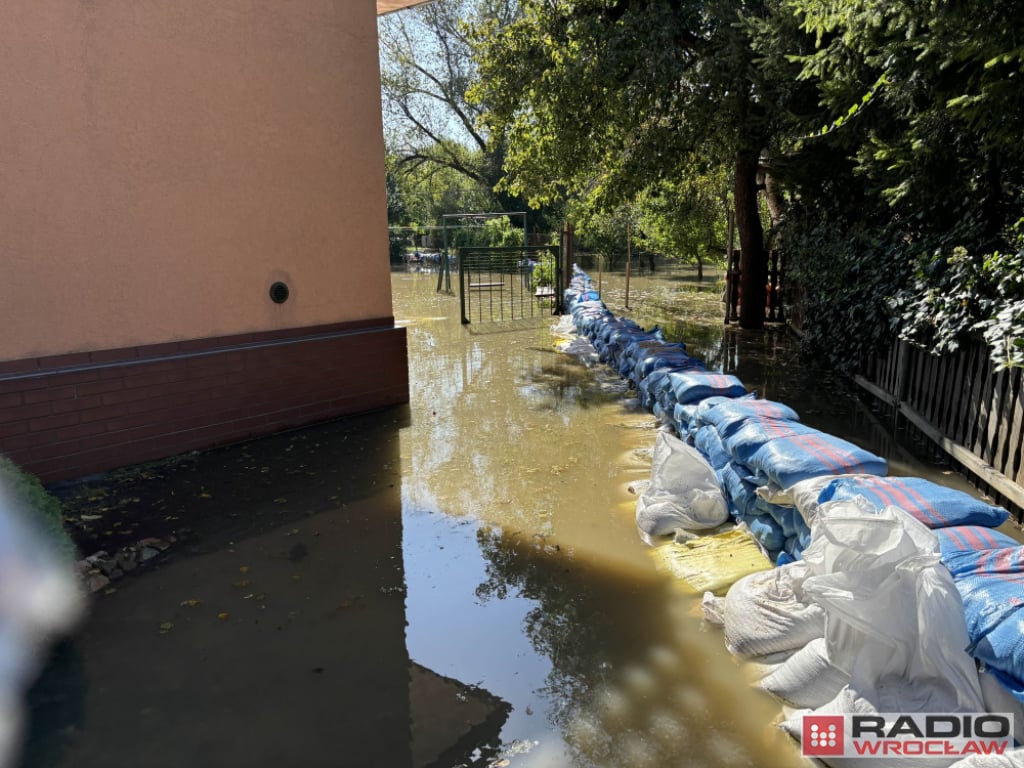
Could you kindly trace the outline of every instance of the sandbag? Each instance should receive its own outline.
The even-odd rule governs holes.
[[[763,474],[771,481],[784,488],[806,479],[817,476],[856,473],[883,475],[887,472],[886,460],[839,438],[822,432],[807,434],[773,439],[761,446],[747,461],[747,465]]]
[[[957,525],[979,525],[995,527],[1006,521],[1009,514],[1005,509],[986,503],[963,492],[916,477],[857,477],[853,478],[839,478],[824,487],[819,495],[819,503],[834,500],[848,500],[857,496],[866,498],[879,508],[891,505],[899,507],[932,529]]]
[[[723,438],[728,436],[749,419],[754,418],[781,419],[799,422],[798,414],[788,406],[774,401],[744,397],[745,398],[728,399],[709,408],[702,416],[703,423],[714,426]]]
[[[939,542],[940,552],[945,560],[946,556],[954,552],[1013,548],[1022,545],[1019,541],[1004,533],[989,527],[972,525],[943,527],[935,530]]]
[[[730,455],[723,445],[718,433],[713,426],[708,425],[697,429],[694,435],[694,446],[715,470],[723,468],[730,460]]]
[[[811,641],[824,635],[824,612],[821,607],[809,602],[803,593],[802,584],[809,572],[805,563],[795,563],[764,572],[753,574],[737,581],[726,594],[724,616],[724,635],[727,648],[735,655],[745,658],[762,656],[801,648]]]
[[[724,595],[737,580],[748,574],[771,569],[773,564],[761,551],[748,532],[740,529],[734,529],[723,533],[697,537],[684,542],[673,542],[654,549],[656,562],[660,569],[677,579],[683,590],[699,594],[710,592],[716,595]]]
[[[820,433],[819,431],[793,420],[763,417],[749,418],[735,426],[732,432],[722,438],[723,444],[735,461],[744,465],[763,446],[771,440],[779,438]]]
[[[999,675],[1009,689],[1019,691],[1024,690],[1024,636],[1019,628],[1024,615],[1024,546],[1004,549],[948,553],[944,562],[952,574],[963,601],[971,654],[985,663],[989,670]]]
[[[752,515],[745,515],[740,518],[741,522],[746,525],[751,534],[761,547],[773,558],[783,549],[786,539],[785,534],[778,522],[770,515],[766,513]]]
[[[845,502],[831,502],[821,506],[811,528],[811,541],[803,552],[803,558],[808,564],[812,575],[827,575],[847,571],[865,572],[878,570],[884,575],[889,573],[895,565],[912,556],[939,552],[936,534],[913,518],[894,507],[887,507],[877,512],[870,506],[859,500]]]
[[[822,576],[809,576],[802,585],[806,595],[825,610],[827,651],[832,664],[850,674],[851,686],[882,712],[978,712],[983,706],[975,663],[965,651],[968,639],[962,600],[953,579],[936,554],[920,554],[903,559],[877,584],[870,571],[844,571]]]
[[[756,486],[754,486],[742,478],[739,473],[740,467],[731,461],[720,470],[723,487],[726,495],[741,516],[751,516],[764,513],[757,506]]]
[[[948,768],[1024,768],[1024,747],[1006,751],[1003,755],[972,755],[951,764]]]
[[[678,528],[699,530],[717,527],[729,519],[728,508],[713,469],[696,450],[666,432],[659,432],[652,457],[652,483],[639,497],[636,509],[636,522],[641,531],[651,536],[668,535]]]
[[[942,565],[937,554],[920,554],[903,559],[880,582],[876,578],[883,570],[835,572],[824,576],[809,576],[804,583],[804,591],[826,610],[826,646],[828,657],[836,668],[849,673],[850,681],[833,699],[812,711],[814,715],[900,713],[950,713],[983,711],[984,705],[975,663],[962,649],[968,640],[959,593],[948,570]],[[888,758],[884,765],[938,768],[954,761],[951,757]],[[847,757],[829,757],[826,762],[834,768],[875,765],[878,761]],[[803,710],[782,726],[800,739]],[[818,524],[827,513],[823,507]]]
[[[813,709],[824,705],[836,697],[849,680],[849,675],[833,665],[829,659],[826,642],[823,636],[810,641],[807,645],[793,653],[786,661],[780,664],[760,681],[759,686],[788,706]]]
[[[746,394],[747,390],[740,380],[734,376],[725,374],[702,371],[686,371],[682,372],[674,372],[669,375],[676,401],[684,404],[698,402],[712,396],[739,397]]]
[[[1024,741],[1024,700],[1024,693],[1020,690],[1011,690],[997,672],[982,668],[979,672],[979,679],[985,710],[992,713],[1007,713],[1012,715],[1014,719],[1014,733],[1019,743]]]
[[[725,598],[715,595],[711,592],[705,592],[702,598],[701,609],[702,607],[702,620],[709,625],[720,626],[724,625]]]

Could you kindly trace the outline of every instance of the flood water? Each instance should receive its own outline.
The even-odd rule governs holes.
[[[457,297],[435,293],[436,273],[396,272],[393,277],[395,319],[408,329],[411,403],[397,408],[108,476],[57,490],[79,514],[75,521],[83,549],[172,534],[179,540],[166,554],[96,595],[87,622],[56,653],[33,693],[25,767],[72,766],[581,766],[798,766],[797,750],[770,725],[777,708],[747,687],[742,670],[725,652],[720,633],[701,627],[697,603],[658,573],[635,528],[630,484],[648,477],[657,424],[609,369],[560,353],[547,320],[512,326],[460,325]],[[940,473],[891,440],[885,427],[836,379],[805,369],[784,333],[723,332],[712,299],[677,300],[679,278],[662,274],[632,280],[630,310],[625,309],[622,276],[604,276],[608,305],[691,343],[691,353],[740,376],[751,389],[794,406],[806,421],[890,456],[894,473]],[[352,360],[373,376],[373,360]]]

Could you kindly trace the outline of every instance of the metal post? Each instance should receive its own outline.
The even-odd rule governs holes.
[[[441,292],[443,276],[447,264],[448,252],[448,231],[447,218],[443,217],[443,249],[439,264],[438,282],[437,283],[436,292]],[[450,291],[450,282],[448,288]],[[460,289],[461,291],[461,282]]]
[[[629,296],[631,269],[631,221],[627,219],[627,257],[626,272],[625,295],[625,300],[624,304],[626,309],[630,309],[629,302]]]

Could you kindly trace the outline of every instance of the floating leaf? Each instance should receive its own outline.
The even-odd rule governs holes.
[[[195,607],[201,604],[201,600],[194,598],[191,598],[181,601],[180,606],[185,607]]]
[[[229,617],[229,613],[227,612],[220,612],[216,617],[220,620],[225,620]]]

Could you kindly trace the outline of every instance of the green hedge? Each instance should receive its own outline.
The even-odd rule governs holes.
[[[63,521],[62,507],[58,499],[49,493],[37,478],[23,471],[5,456],[0,456],[0,485],[17,508],[16,512],[28,515],[30,524],[35,526],[51,544],[54,550],[61,556],[70,560],[77,559],[77,550],[72,540],[64,528]]]

